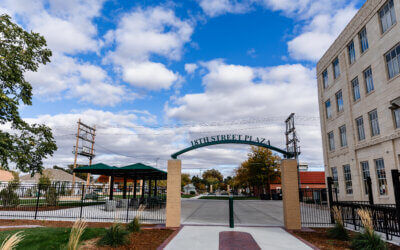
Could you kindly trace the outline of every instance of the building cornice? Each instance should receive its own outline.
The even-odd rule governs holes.
[[[355,150],[358,150],[373,146],[375,145],[389,141],[400,138],[400,131],[399,131],[389,135],[380,137],[370,141],[362,143],[359,143],[359,144],[355,146]]]
[[[362,27],[366,25],[369,21],[376,13],[378,8],[388,0],[367,0],[366,2],[360,9],[344,29],[338,37],[325,53],[322,57],[317,64],[317,75],[320,75],[328,66],[333,60],[347,45],[353,37],[357,34]]]

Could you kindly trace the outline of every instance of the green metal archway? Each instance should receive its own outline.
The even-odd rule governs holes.
[[[204,147],[221,144],[243,144],[261,147],[267,148],[271,150],[282,154],[287,158],[293,158],[294,154],[281,149],[270,145],[268,141],[268,143],[263,143],[255,141],[245,140],[217,140],[215,141],[209,141],[197,144],[195,144],[190,147],[188,147],[175,153],[171,155],[172,159],[177,159],[178,156],[189,151]]]

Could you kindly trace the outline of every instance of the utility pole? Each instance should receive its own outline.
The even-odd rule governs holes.
[[[74,165],[74,170],[77,166],[77,161],[78,155],[80,155],[89,158],[89,167],[92,163],[92,160],[95,156],[94,148],[96,127],[94,126],[92,127],[85,124],[81,122],[80,118],[78,121],[78,129],[76,137],[76,144],[73,149],[73,153],[75,154]],[[90,183],[90,173],[88,173],[86,183],[88,186]],[[72,186],[76,185],[75,184],[75,173],[73,173],[73,179]]]

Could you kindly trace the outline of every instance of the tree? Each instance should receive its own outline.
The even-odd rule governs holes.
[[[67,169],[62,168],[57,166],[53,166],[54,169],[59,169],[64,171],[70,174],[73,174],[74,165],[73,164],[69,164],[67,167]],[[76,175],[75,176],[84,180],[87,180],[88,173],[82,173],[78,172],[74,174]],[[84,166],[82,165],[77,165],[77,167]],[[93,177],[93,176],[91,176],[90,178],[92,181]]]
[[[20,117],[19,108],[22,105],[32,105],[32,87],[30,83],[25,80],[24,73],[28,71],[37,71],[40,64],[45,64],[50,62],[51,51],[47,48],[45,39],[37,33],[31,32],[27,32],[17,25],[13,23],[8,15],[0,15],[0,120],[0,124],[5,125],[10,128],[8,131],[0,130],[0,165],[8,170],[9,162],[14,162],[17,168],[24,172],[30,172],[32,176],[37,172],[41,172],[43,168],[43,159],[53,154],[57,147],[50,128],[44,125],[36,124],[29,124]]]
[[[187,185],[191,182],[190,175],[185,173],[182,173],[181,176],[181,188],[183,191],[183,187]]]
[[[218,189],[219,183],[221,183],[223,180],[223,176],[218,170],[214,169],[210,169],[210,170],[205,171],[202,176],[204,181],[208,186],[213,185],[213,189],[215,190]]]
[[[270,184],[273,181],[279,180],[280,176],[280,157],[273,154],[271,150],[261,147],[255,147],[251,146],[251,151],[248,155],[248,159],[242,163],[240,167],[236,169],[235,184],[241,187],[247,187],[252,188],[256,196],[260,195],[265,193],[263,188],[266,188],[266,193],[271,194]]]

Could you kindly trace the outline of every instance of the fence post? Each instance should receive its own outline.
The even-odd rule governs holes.
[[[80,215],[80,219],[82,219],[83,205],[84,198],[85,184],[82,184],[82,189],[81,202]]]
[[[329,211],[331,220],[331,224],[332,223],[336,222],[334,220],[333,212],[332,214],[333,198],[332,190],[333,178],[331,177],[327,177],[328,196],[329,205],[329,209],[331,211]]]
[[[128,222],[129,218],[129,205],[130,201],[129,196],[130,198],[131,187],[129,187],[128,190],[128,194],[127,198],[128,196],[127,207],[126,218],[126,222]]]
[[[396,208],[397,222],[399,228],[400,226],[400,189],[399,171],[396,169],[392,169],[391,171],[393,184],[394,194],[395,198]]]
[[[39,201],[41,189],[41,184],[38,184],[38,191],[36,205],[35,214],[34,218],[35,220],[37,219],[37,215],[38,211]]]
[[[233,196],[229,196],[229,222],[230,228],[234,228],[234,221],[233,206]]]
[[[373,197],[372,189],[372,185],[371,178],[369,177],[366,178],[368,188],[368,192],[369,204],[372,205],[374,204]]]

